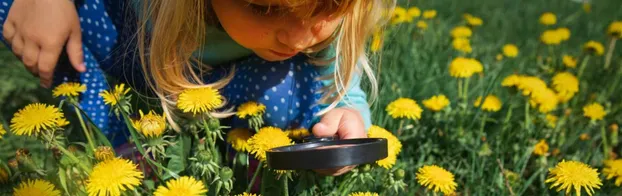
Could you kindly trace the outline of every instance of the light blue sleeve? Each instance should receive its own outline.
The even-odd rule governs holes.
[[[337,107],[349,107],[357,110],[361,115],[363,119],[366,132],[371,126],[371,120],[370,107],[367,101],[367,95],[362,89],[360,85],[361,81],[361,75],[356,72],[349,83],[349,86],[345,96],[338,102]],[[332,65],[325,68],[320,71],[321,75],[333,75],[336,66]],[[329,104],[320,104],[320,110],[321,110],[329,106]],[[329,85],[333,85],[331,81],[323,81],[325,86]],[[319,117],[315,117],[318,118],[315,122],[319,121]]]

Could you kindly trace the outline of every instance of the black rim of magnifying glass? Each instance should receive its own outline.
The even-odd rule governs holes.
[[[326,169],[370,163],[387,157],[387,140],[383,138],[363,138],[361,139],[354,139],[310,142],[282,147],[274,148],[266,152],[268,166],[273,169],[285,170],[308,169]],[[326,147],[335,145],[346,145],[339,147],[319,149],[317,147]]]

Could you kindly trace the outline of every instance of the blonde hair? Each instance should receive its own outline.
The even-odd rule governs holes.
[[[207,0],[152,0],[142,6],[142,13],[139,17],[138,47],[141,63],[146,76],[148,86],[152,88],[161,101],[163,109],[167,113],[168,119],[175,129],[180,130],[173,121],[174,114],[170,110],[175,104],[174,97],[185,89],[192,88],[210,87],[218,89],[223,87],[231,80],[234,71],[227,77],[211,84],[204,84],[202,77],[203,73],[209,71],[210,67],[201,63],[193,54],[200,50],[206,36],[206,21],[216,19],[207,13]],[[328,111],[336,106],[339,100],[344,98],[354,74],[365,73],[371,84],[371,103],[375,99],[377,92],[377,82],[366,51],[367,40],[374,31],[378,31],[387,19],[389,10],[393,8],[396,0],[286,0],[287,5],[292,5],[292,12],[301,13],[300,17],[308,17],[320,11],[329,10],[343,16],[343,20],[333,36],[326,41],[306,50],[307,53],[316,52],[334,43],[336,57],[330,60],[335,62],[336,69],[333,75],[321,76],[320,80],[331,79],[334,83],[322,89],[323,95],[320,103],[331,103],[322,113]],[[326,59],[311,59],[314,64],[326,64]]]

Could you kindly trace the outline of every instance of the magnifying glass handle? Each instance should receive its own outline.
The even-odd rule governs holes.
[[[325,137],[321,137],[310,136],[303,138],[304,142],[317,142],[332,141],[337,140],[337,137],[335,136]]]

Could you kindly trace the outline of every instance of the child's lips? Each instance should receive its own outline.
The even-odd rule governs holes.
[[[281,57],[283,57],[288,58],[296,55],[297,53],[298,52],[292,53],[283,53],[272,50],[269,51],[271,52],[275,55]]]

